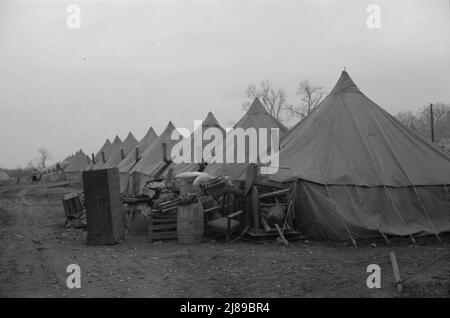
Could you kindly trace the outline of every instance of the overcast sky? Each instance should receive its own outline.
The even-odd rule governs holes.
[[[331,91],[344,66],[361,90],[370,98],[392,114],[405,110],[414,110],[431,102],[450,102],[450,0],[397,0],[393,1],[337,0],[303,0],[281,1],[277,0],[163,1],[0,1],[0,167],[14,168],[36,158],[39,146],[49,148],[56,162],[81,147],[86,153],[96,152],[107,137],[111,139],[117,134],[123,139],[130,130],[139,140],[151,124],[159,134],[170,119],[177,126],[192,128],[194,119],[202,119],[211,109],[223,126],[236,121],[243,115],[241,104],[246,100],[244,92],[248,84],[267,79],[287,90],[291,104],[300,101],[295,94],[299,81],[306,79]],[[81,29],[69,29],[66,25],[67,5],[75,2],[81,7]],[[381,29],[369,29],[366,24],[367,8],[372,3],[380,4],[381,11]]]

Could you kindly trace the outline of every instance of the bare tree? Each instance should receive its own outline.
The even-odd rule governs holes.
[[[26,169],[31,170],[33,170],[35,167],[34,163],[31,159],[27,164]]]
[[[243,108],[247,111],[254,99],[258,97],[263,104],[266,109],[273,117],[281,122],[285,121],[285,116],[289,110],[290,106],[287,99],[287,95],[284,88],[275,89],[272,83],[268,80],[263,80],[258,88],[253,84],[249,85],[246,90],[246,95],[250,100],[242,104]]]
[[[298,88],[297,95],[301,96],[301,104],[298,106],[294,106],[288,107],[292,115],[299,117],[302,119],[306,117],[315,111],[325,95],[325,91],[323,87],[317,86],[312,85],[307,78],[300,83]]]
[[[436,143],[450,150],[450,104],[441,103],[433,104],[434,130]],[[430,139],[431,133],[430,106],[427,105],[420,108],[416,114],[410,111],[399,112],[396,117],[401,123],[410,128],[412,128],[426,139]]]
[[[37,158],[39,165],[43,168],[45,168],[48,160],[51,159],[51,154],[49,150],[45,148],[40,148],[38,149],[39,157]]]

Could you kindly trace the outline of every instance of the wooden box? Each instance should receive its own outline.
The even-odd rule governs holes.
[[[80,197],[78,193],[70,193],[63,196],[62,202],[65,212],[66,218],[70,218],[82,212],[83,208],[81,202]]]
[[[83,184],[85,196],[86,213],[87,221],[87,245],[97,245],[114,244],[124,239],[124,230],[123,207],[120,200],[120,184],[118,171],[115,167],[111,169],[92,170],[83,172]]]
[[[177,239],[177,210],[176,208],[166,213],[152,213],[148,216],[147,221],[148,241],[152,242],[156,240]]]

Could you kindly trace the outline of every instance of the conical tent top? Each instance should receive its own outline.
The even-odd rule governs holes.
[[[144,139],[148,138],[152,138],[157,137],[157,135],[153,128],[154,127],[150,127],[147,132],[143,138]]]
[[[221,127],[218,121],[212,112],[210,110],[207,115],[203,122],[202,123],[203,126],[212,127]]]
[[[268,114],[268,113],[264,106],[258,97],[255,98],[255,99],[249,108],[249,109],[247,112],[247,114]]]
[[[124,143],[133,142],[137,142],[136,138],[134,136],[130,131],[129,133],[124,141]]]
[[[350,77],[346,70],[342,71],[341,75],[335,86],[331,92],[331,94],[338,94],[346,92],[362,93]]]

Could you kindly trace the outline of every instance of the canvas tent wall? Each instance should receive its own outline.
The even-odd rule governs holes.
[[[130,132],[124,141],[109,154],[108,158],[105,163],[100,165],[98,168],[101,169],[112,168],[116,166],[120,161],[124,159],[123,157],[122,159],[122,152],[125,157],[136,145],[137,141],[132,133]]]
[[[403,125],[363,94],[349,77],[348,73],[344,71],[334,88],[319,106],[318,110],[294,128],[282,142],[280,153],[280,165],[290,169],[281,169],[270,178],[277,181],[297,181],[297,188],[295,209],[296,213],[296,227],[309,237],[343,240],[348,239],[354,240],[382,235],[416,236],[414,235],[433,234],[437,236],[442,232],[450,230],[449,214],[450,156]]]
[[[81,177],[82,171],[87,170],[91,167],[91,161],[87,155],[80,149],[73,157],[70,161],[66,168],[64,170],[64,174],[68,180],[75,180],[80,181]],[[59,177],[60,173],[57,172],[56,173]],[[54,181],[59,181],[57,180],[51,180]]]
[[[233,128],[235,129],[240,128],[244,130],[250,128],[255,128],[258,132],[260,128],[264,128],[268,130],[266,144],[270,148],[270,138],[271,134],[270,129],[274,128],[278,129],[279,137],[281,138],[287,133],[287,128],[285,127],[269,113],[258,98],[256,98],[246,113]],[[245,178],[245,172],[251,159],[254,159],[249,152],[249,144],[247,143],[245,150],[245,163],[210,163],[204,171],[218,177],[223,174],[231,177],[236,180]],[[226,138],[222,153],[218,153],[218,157],[221,157],[223,161],[226,161],[226,155],[223,153],[228,149],[234,148],[235,157],[234,162],[237,162],[237,155],[238,149],[235,142],[230,139],[232,138]],[[266,150],[260,147],[259,138],[258,134],[257,148],[256,153],[259,154]],[[209,157],[206,161],[211,162]],[[258,160],[256,157],[254,160]]]
[[[165,129],[153,144],[143,153],[142,157],[130,171],[130,184],[128,187],[128,194],[133,194],[135,195],[141,193],[143,187],[147,181],[154,179],[155,175],[165,164],[163,160],[163,144],[166,144],[167,159],[170,159],[172,147],[179,141],[177,140],[172,140],[171,136],[175,128],[171,121]]]
[[[119,171],[121,193],[126,193],[128,187],[129,181],[130,171],[134,166],[137,163],[136,158],[136,149],[138,150],[138,154],[139,158],[143,156],[142,155],[152,144],[158,137],[153,128],[151,126],[146,134],[130,152],[126,156],[121,162],[117,164],[116,168],[117,167]]]

